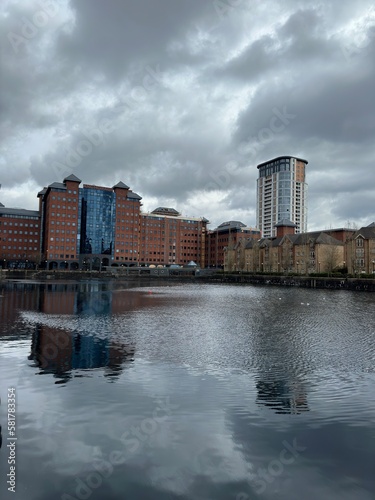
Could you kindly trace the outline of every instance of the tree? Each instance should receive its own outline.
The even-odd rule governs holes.
[[[323,265],[326,272],[330,274],[341,265],[343,254],[343,245],[338,245],[333,244],[329,245],[324,245],[323,252],[322,251],[323,259]]]

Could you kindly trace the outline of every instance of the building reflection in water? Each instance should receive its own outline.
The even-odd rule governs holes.
[[[259,380],[256,385],[257,391],[257,398],[256,402],[261,405],[268,407],[279,414],[298,414],[309,410],[307,400],[307,395],[302,383],[295,381],[276,380],[272,381],[261,381]]]
[[[73,376],[83,376],[78,370],[84,370],[104,368],[104,376],[111,380],[116,380],[128,362],[134,359],[134,346],[122,344],[109,338],[98,338],[90,331],[68,331],[38,323],[35,327],[32,338],[31,352],[29,358],[41,369],[42,373],[52,373],[58,378],[60,383],[66,382]],[[94,316],[101,315],[109,315],[113,313],[113,306],[118,309],[119,305],[112,301],[112,291],[103,289],[103,285],[93,285],[84,290],[66,285],[61,285],[52,291],[47,288],[40,291],[39,312],[56,315],[61,314]]]
[[[306,349],[305,332],[303,325],[296,325],[296,315],[300,310],[300,303],[297,295],[294,299],[290,298],[285,302],[278,300],[269,300],[265,309],[263,303],[259,308],[255,317],[255,331],[252,356],[257,370],[256,381],[256,404],[266,407],[278,414],[298,414],[309,411],[307,395],[307,388],[305,383],[306,367],[310,365],[311,361],[309,353]]]

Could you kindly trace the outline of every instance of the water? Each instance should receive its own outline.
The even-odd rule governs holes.
[[[194,284],[167,286],[146,285],[136,288],[105,284],[7,284],[0,291],[0,354],[2,447],[0,451],[0,497],[20,500],[123,499],[293,499],[366,500],[375,498],[375,413],[374,390],[375,335],[374,294],[287,288]],[[16,494],[7,491],[8,455],[6,402],[8,386],[17,388]]]

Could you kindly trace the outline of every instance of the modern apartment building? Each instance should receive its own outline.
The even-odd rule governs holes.
[[[159,207],[149,213],[141,213],[140,234],[140,265],[185,265],[192,261],[203,268],[205,264],[205,253],[207,226],[209,222],[206,218],[186,217],[181,215],[178,211],[173,208],[165,207]]]
[[[276,236],[276,224],[283,219],[288,219],[295,223],[297,233],[302,233],[307,231],[307,186],[306,181],[305,168],[308,162],[303,159],[290,156],[281,156],[258,165],[259,177],[257,180],[257,225],[260,230],[263,238]]]

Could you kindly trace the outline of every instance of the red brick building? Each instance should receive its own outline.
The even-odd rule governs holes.
[[[29,268],[34,267],[39,263],[40,253],[40,219],[39,212],[29,210],[14,208],[7,208],[0,204],[0,264],[2,268],[14,267],[15,268]]]
[[[243,223],[239,221],[229,221],[221,224],[215,229],[207,233],[206,246],[206,254],[205,267],[211,267],[220,268],[224,266],[224,250],[228,245],[232,245],[236,243],[241,239],[248,239],[250,238],[259,239],[261,235],[259,230],[254,228],[248,227]]]
[[[55,182],[46,187],[38,193],[39,203],[39,209],[41,220],[41,263],[48,265],[53,262],[58,266],[59,262],[61,268],[69,268],[69,263],[75,263],[74,268],[78,268],[78,254],[77,243],[79,212],[79,185],[81,181],[73,175],[64,179],[63,183]]]
[[[209,222],[206,218],[191,218],[182,216],[178,211],[172,208],[163,207],[159,207],[150,213],[141,213],[140,232],[140,258],[139,260],[141,265],[170,265],[174,264],[185,265],[192,261],[201,267],[205,267],[205,257],[207,226]]]

